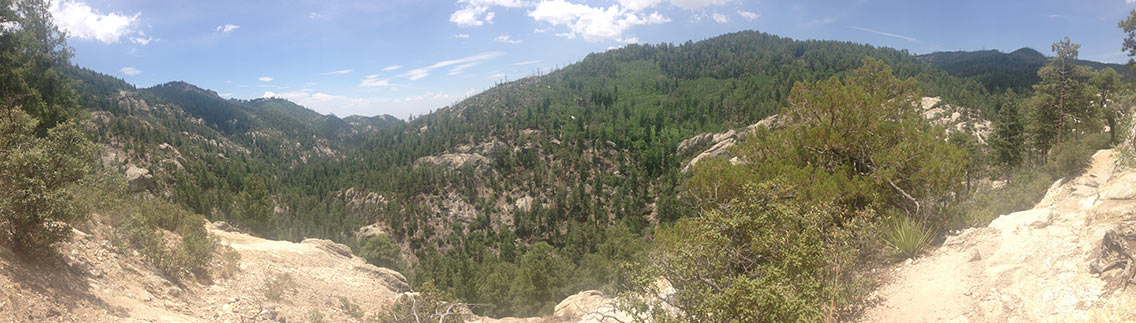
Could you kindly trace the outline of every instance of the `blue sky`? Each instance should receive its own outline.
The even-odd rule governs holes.
[[[222,96],[245,99],[269,96],[286,98],[323,113],[372,115],[389,114],[402,118],[435,110],[502,82],[575,62],[588,54],[632,43],[680,43],[748,29],[799,39],[841,40],[904,49],[920,54],[938,51],[998,49],[1006,52],[1028,46],[1050,55],[1049,45],[1065,36],[1082,45],[1080,58],[1108,62],[1128,61],[1120,46],[1123,35],[1115,24],[1136,7],[1136,0],[955,1],[883,0],[837,1],[645,0],[523,0],[245,1],[59,0],[51,6],[57,24],[69,32],[69,44],[76,49],[73,63],[125,79],[142,88],[178,79],[219,92]]]

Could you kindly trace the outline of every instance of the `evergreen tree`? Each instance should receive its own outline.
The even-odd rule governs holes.
[[[990,145],[993,152],[995,164],[1009,169],[1018,166],[1021,162],[1024,142],[1023,127],[1018,107],[1019,102],[1016,95],[1012,89],[1007,89],[1004,95],[994,124],[995,128],[990,140]]]
[[[1115,93],[1119,88],[1122,81],[1121,77],[1114,69],[1107,68],[1093,73],[1089,83],[1095,89],[1097,108],[1103,116],[1109,129],[1110,144],[1114,145],[1117,144],[1117,120],[1122,111],[1119,111],[1120,107],[1116,105],[1110,107],[1109,104],[1113,98]]]
[[[1042,81],[1034,86],[1035,95],[1025,102],[1029,111],[1026,129],[1030,136],[1034,149],[1044,155],[1054,145],[1063,142],[1068,135],[1078,135],[1094,131],[1098,125],[1095,108],[1090,104],[1086,83],[1091,73],[1091,68],[1072,64],[1077,58],[1080,45],[1071,42],[1067,36],[1064,40],[1054,43],[1052,48],[1056,55],[1049,63],[1037,72]]]

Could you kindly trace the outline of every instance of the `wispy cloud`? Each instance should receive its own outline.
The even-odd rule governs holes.
[[[317,20],[326,18],[328,16],[315,12],[311,12],[308,14],[308,18],[310,19]]]
[[[383,71],[393,71],[401,68],[403,66],[399,65],[392,65],[384,68],[383,67]]]
[[[263,76],[258,78],[258,80],[262,82],[269,82],[273,81],[273,78],[268,76]]]
[[[380,75],[376,74],[367,75],[361,83],[360,86],[367,87],[389,87],[394,86],[390,82],[390,78],[384,79],[379,79]]]
[[[1060,14],[1051,14],[1046,16],[1048,17],[1046,18],[1055,19],[1063,19],[1068,18],[1068,16]],[[1136,1],[1136,0],[1128,0],[1131,1]],[[1128,2],[1131,3],[1133,2]]]
[[[801,24],[802,27],[806,27],[806,28],[824,25],[830,24],[836,21],[835,20],[835,19],[830,17],[826,17],[826,18],[815,19]]]
[[[428,76],[432,70],[445,67],[457,65],[449,71],[449,75],[455,75],[460,74],[465,70],[479,64],[484,61],[498,57],[504,54],[503,52],[486,52],[462,58],[451,60],[441,61],[429,66],[411,70],[399,76],[412,80],[417,80]]]
[[[542,60],[531,60],[527,61],[524,61],[511,64],[511,65],[515,66],[519,66],[528,65],[534,64],[542,62]]]
[[[872,33],[884,36],[902,39],[910,42],[914,42],[918,43],[920,41],[913,37],[907,36],[886,32],[876,30],[862,27],[854,26],[849,26],[849,28],[853,29]]]
[[[716,22],[720,24],[723,24],[728,23],[728,19],[729,18],[724,15],[718,13],[714,13],[711,17]]]
[[[344,70],[340,70],[329,72],[319,74],[321,75],[343,75],[348,74],[354,72],[350,69],[345,69]]]
[[[142,73],[142,71],[133,67],[124,67],[120,69],[122,73],[129,76],[133,76],[138,75]]]
[[[738,14],[744,18],[751,21],[756,19],[760,16],[756,13],[752,12],[743,10],[738,10]]]
[[[239,25],[229,24],[224,24],[226,25],[221,25],[216,27],[216,30],[221,32],[228,33],[240,28],[240,26]]]
[[[496,37],[495,36],[494,41],[502,43],[515,44],[519,44],[523,43],[523,40],[515,39],[511,39],[511,36],[507,35],[500,35]]]

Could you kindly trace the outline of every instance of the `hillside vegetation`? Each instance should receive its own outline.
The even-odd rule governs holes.
[[[1029,63],[1011,64],[994,76],[945,70],[935,64],[965,64],[958,58],[929,59],[894,49],[844,42],[795,40],[749,30],[683,44],[631,45],[588,56],[560,70],[505,83],[438,111],[403,122],[388,116],[342,118],[320,114],[283,99],[232,100],[181,81],[144,88],[70,64],[62,35],[47,21],[44,3],[23,0],[3,13],[22,28],[0,35],[2,105],[0,179],[6,194],[0,205],[5,245],[18,250],[45,250],[68,237],[67,223],[80,223],[90,211],[112,212],[129,244],[173,279],[205,278],[202,264],[219,253],[201,218],[230,223],[240,230],[268,238],[296,241],[320,237],[347,244],[370,262],[402,271],[413,289],[433,290],[432,297],[472,304],[475,313],[494,317],[549,314],[560,300],[581,290],[598,289],[610,295],[650,290],[656,278],[665,278],[678,293],[672,304],[627,303],[642,315],[692,321],[728,318],[746,321],[829,320],[854,317],[861,295],[873,285],[870,270],[900,258],[917,256],[949,230],[985,224],[995,215],[1031,206],[1054,180],[1080,174],[1094,149],[1119,144],[1116,134],[1130,130],[1132,88],[1112,69],[1093,71],[1078,62],[1078,45],[1067,38],[1054,44],[1055,57],[1033,69],[1039,54],[1021,51],[1011,55]],[[777,128],[756,127],[730,151],[737,159],[706,158],[686,173],[680,170],[693,156],[678,153],[679,143],[692,137],[744,127],[777,114],[782,122]],[[924,108],[949,107],[962,118],[994,120],[990,138],[979,140],[969,128],[949,131],[926,120]]]

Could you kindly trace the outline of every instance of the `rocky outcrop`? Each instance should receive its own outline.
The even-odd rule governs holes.
[[[420,157],[414,164],[416,168],[427,164],[445,166],[454,169],[460,168],[468,164],[476,167],[485,165],[489,165],[490,161],[488,158],[476,153],[450,153],[441,155]]]
[[[133,164],[126,164],[125,177],[129,186],[130,191],[135,192],[141,192],[150,189],[154,183],[153,177],[148,169],[138,167]]]
[[[921,106],[923,117],[935,125],[944,127],[948,133],[966,133],[974,136],[980,144],[985,144],[993,128],[992,122],[971,115],[970,111],[964,108],[943,103],[939,97],[924,97],[921,101]]]
[[[688,155],[704,147],[710,146],[695,156],[683,167],[682,172],[689,172],[698,162],[714,157],[728,157],[729,150],[739,142],[755,132],[759,128],[764,128],[774,130],[779,129],[784,126],[785,119],[777,115],[772,115],[739,131],[731,129],[720,133],[703,133],[683,141],[678,145],[677,152],[679,156]],[[730,158],[731,163],[737,164],[741,162],[738,158]]]
[[[939,321],[975,322],[1040,322],[1127,321],[1132,319],[1136,301],[1136,289],[1118,290],[1106,288],[1125,268],[1095,271],[1093,266],[1102,255],[1102,239],[1115,228],[1136,225],[1135,171],[1119,165],[1119,154],[1111,149],[1094,154],[1091,169],[1075,179],[1055,183],[1034,209],[1001,216],[985,227],[968,229],[948,238],[939,249],[916,261],[896,266],[891,280],[873,296],[879,304],[865,312],[863,322],[916,322]]]

